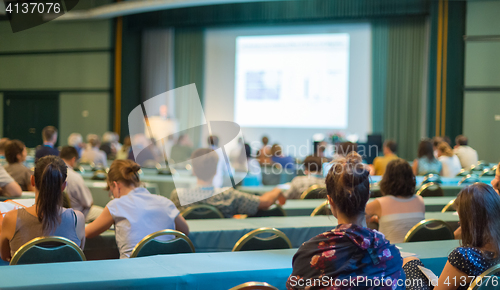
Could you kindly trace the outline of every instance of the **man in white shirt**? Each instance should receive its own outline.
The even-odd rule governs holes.
[[[473,165],[477,165],[478,161],[478,155],[476,151],[468,145],[468,140],[466,136],[462,135],[458,135],[455,140],[456,146],[455,144],[454,151],[455,155],[459,158],[462,168],[468,169]]]
[[[73,170],[74,165],[75,166],[78,155],[76,148],[70,146],[62,147],[60,154],[61,159],[65,162],[68,167],[67,172],[67,183],[66,190],[68,194],[72,208],[82,212],[86,218],[86,220],[92,220],[99,215],[89,214],[89,212],[95,212],[90,210],[93,206],[93,198],[90,190],[85,184],[83,177],[78,173]]]

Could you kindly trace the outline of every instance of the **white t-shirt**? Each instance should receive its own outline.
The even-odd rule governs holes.
[[[178,216],[179,212],[174,203],[165,197],[149,193],[145,188],[139,187],[124,196],[110,201],[107,205],[115,223],[116,242],[120,253],[120,258],[129,258],[134,248],[144,237],[160,230],[169,229],[175,229],[175,218]]]
[[[456,175],[460,172],[462,168],[459,158],[455,155],[451,156],[453,157],[443,156],[439,157],[438,159],[442,164],[442,169],[441,176],[444,177],[456,177]]]
[[[462,167],[463,168],[469,169],[472,165],[477,165],[478,161],[478,156],[477,151],[472,148],[469,146],[460,146],[456,148],[455,147],[454,152],[459,159]]]

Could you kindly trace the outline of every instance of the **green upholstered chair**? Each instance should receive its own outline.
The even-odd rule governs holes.
[[[238,240],[232,250],[233,251],[248,251],[259,250],[282,249],[288,249],[292,248],[291,242],[287,236],[282,232],[274,228],[259,228],[248,233]],[[264,235],[267,237],[259,237],[259,235]]]
[[[198,205],[193,205],[185,209],[181,212],[181,215],[186,219],[211,219],[224,218],[224,217],[221,211],[214,206],[206,204],[196,204]]]
[[[423,197],[436,196],[444,196],[444,192],[442,188],[439,185],[439,184],[431,182],[432,183],[427,183],[420,187],[421,188],[417,191],[416,195],[419,195]]]
[[[10,261],[10,265],[34,264],[41,263],[72,262],[73,261],[85,261],[86,259],[84,254],[78,245],[66,238],[54,236],[50,236],[46,237],[39,237],[31,240],[18,249]]]
[[[169,254],[190,253],[194,253],[195,251],[194,247],[190,239],[183,233],[175,230],[166,229],[164,230],[158,231],[143,238],[135,247],[131,254],[130,258],[158,255]],[[163,236],[174,236],[174,238],[170,240],[162,241],[156,239]]]
[[[433,219],[428,219],[420,222],[411,229],[408,232],[405,237],[404,242],[418,242],[427,241],[446,240],[450,240],[454,239],[454,235],[453,231],[449,225],[445,222],[441,220]]]

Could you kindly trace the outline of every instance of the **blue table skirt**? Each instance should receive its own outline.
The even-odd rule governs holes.
[[[267,282],[279,289],[285,289],[285,283],[292,271],[292,258],[297,249],[277,250],[245,252],[203,253],[168,255],[119,260],[93,261],[3,267],[0,273],[0,289],[76,289],[109,289],[114,288],[196,290],[227,289],[248,281],[258,281]],[[458,244],[458,240],[446,241],[398,244],[402,251],[416,253],[425,265],[439,275],[447,260],[447,256]]]

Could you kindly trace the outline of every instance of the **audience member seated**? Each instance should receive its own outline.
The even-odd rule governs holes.
[[[53,156],[40,157],[36,162],[34,175],[31,179],[31,183],[35,188],[36,202],[33,206],[10,211],[5,216],[2,223],[2,230],[0,236],[0,255],[3,260],[9,261],[16,251],[27,242],[37,237],[48,236],[59,236],[64,237],[74,242],[83,249],[85,238],[85,218],[81,212],[70,209],[66,209],[62,207],[63,197],[63,191],[66,185],[67,166],[59,157]]]
[[[290,169],[295,165],[295,161],[292,157],[284,155],[283,152],[282,147],[278,144],[274,144],[271,149],[272,158],[271,159],[273,163],[276,163],[280,164],[283,169],[283,170]]]
[[[456,144],[453,151],[455,155],[459,158],[462,168],[467,169],[474,165],[474,166],[477,165],[478,161],[478,156],[477,151],[472,148],[468,145],[468,139],[466,136],[460,135],[456,137],[455,142]]]
[[[281,189],[276,188],[260,196],[245,193],[235,190],[231,187],[223,188],[219,188],[212,183],[217,170],[218,154],[211,149],[204,148],[194,151],[191,157],[193,174],[197,177],[197,188],[180,188],[173,191],[171,195],[171,199],[180,211],[194,204],[208,204],[216,207],[222,212],[224,216],[229,218],[236,214],[246,214],[251,216],[256,214],[259,209],[266,210],[279,199],[283,202]]]
[[[284,197],[287,199],[299,199],[302,193],[306,190],[312,185],[316,185],[325,186],[325,179],[322,174],[322,158],[315,156],[308,156],[304,161],[304,170],[305,176],[300,176],[294,177],[290,184],[290,188],[283,193]]]
[[[261,165],[272,164],[272,163],[271,156],[272,158],[271,150],[271,146],[267,145],[269,144],[269,139],[267,136],[263,136],[262,139],[262,148],[259,150],[257,158],[259,162]]]
[[[10,140],[5,147],[5,156],[8,163],[5,167],[5,169],[10,176],[20,185],[23,191],[34,191],[34,188],[31,184],[31,177],[33,174],[31,170],[26,167],[23,163],[26,159],[27,155],[26,147],[24,143],[18,140]]]
[[[91,238],[97,236],[108,229],[115,224],[116,241],[120,254],[120,258],[129,258],[135,246],[145,237],[157,231],[165,229],[174,229],[182,232],[188,235],[189,231],[188,225],[175,206],[170,200],[165,197],[148,192],[148,190],[140,186],[140,182],[138,172],[141,166],[130,160],[115,160],[110,167],[107,180],[108,186],[108,190],[112,192],[114,199],[108,203],[99,217],[85,228],[85,233],[87,238]]]
[[[85,143],[83,143],[83,139],[81,134],[79,133],[72,133],[68,138],[68,146],[74,147],[77,150],[78,154],[78,159],[80,158],[83,151],[85,147]]]
[[[474,278],[479,276],[486,270],[500,262],[499,256],[500,252],[500,196],[489,186],[483,183],[477,183],[462,189],[455,202],[459,217],[462,232],[461,239],[461,246],[455,249],[449,254],[447,262],[440,276],[435,290],[454,289],[466,290]],[[405,259],[404,269],[408,280],[421,279],[423,284],[417,283],[417,285],[429,285],[428,279],[423,275],[418,266],[425,266],[421,261],[414,257]],[[425,289],[432,289],[429,287],[407,287],[408,290]]]
[[[431,141],[427,139],[420,141],[418,149],[418,159],[413,160],[413,171],[414,175],[424,175],[432,173],[433,174],[440,174],[442,169],[442,164],[434,155],[433,149],[433,145]]]
[[[88,142],[87,146],[83,152],[81,157],[80,162],[85,163],[93,163],[97,166],[100,165],[107,168],[107,160],[106,153],[99,149],[100,142],[99,137],[95,134],[88,134],[87,137],[87,142]]]
[[[126,136],[124,140],[124,142],[122,146],[118,151],[117,154],[116,159],[123,160],[128,159],[129,154],[131,150],[131,143],[130,136]]]
[[[0,159],[5,159],[5,147],[9,140],[9,138],[1,138],[0,141]]]
[[[362,158],[356,153],[350,153],[347,157],[336,160],[326,177],[327,199],[330,204],[333,215],[337,218],[338,226],[332,230],[319,235],[302,244],[294,256],[292,261],[293,271],[286,284],[287,289],[304,289],[305,284],[298,284],[300,278],[302,282],[320,280],[325,276],[328,277],[327,282],[332,281],[331,285],[327,283],[310,289],[337,289],[334,284],[336,280],[347,281],[361,276],[366,279],[356,282],[356,289],[369,289],[370,280],[380,279],[381,276],[392,281],[399,279],[404,279],[405,275],[402,268],[403,261],[400,253],[396,246],[389,243],[380,232],[365,227],[365,207],[370,195],[369,170],[362,163]],[[387,289],[405,289],[397,286]]]
[[[368,221],[373,216],[378,217],[379,231],[384,234],[386,239],[393,243],[402,243],[407,233],[412,227],[425,218],[425,207],[423,197],[415,195],[415,191],[416,181],[411,168],[407,161],[400,159],[396,159],[389,163],[380,183],[380,189],[383,196],[369,203],[366,207],[366,215]]]
[[[446,177],[454,177],[460,172],[462,168],[460,162],[460,161],[451,148],[448,143],[444,142],[440,142],[438,146],[438,159],[442,164],[441,176]]]
[[[432,138],[433,148],[435,158],[438,158],[438,147],[439,143],[444,141],[444,139],[443,138],[439,136],[436,136]]]
[[[46,126],[42,131],[42,133],[43,145],[39,145],[36,149],[35,157],[35,161],[45,156],[51,155],[55,156],[59,156],[59,152],[56,147],[55,149],[55,144],[57,143],[58,133],[57,129],[55,127],[51,126]]]
[[[90,189],[85,184],[83,177],[78,173],[73,170],[73,169],[76,164],[78,156],[78,152],[74,147],[66,146],[61,149],[60,155],[61,159],[65,162],[68,168],[67,173],[67,184],[66,191],[69,197],[71,206],[74,209],[83,213],[86,218],[86,221],[94,220],[99,215],[103,208],[99,207],[93,206],[93,198]]]
[[[342,158],[346,156],[352,152],[357,152],[357,144],[349,141],[345,141],[347,142],[342,142],[335,144],[334,149],[335,147],[335,151],[333,156],[333,160],[335,160],[339,158]]]
[[[7,173],[4,167],[0,166],[0,186],[1,190],[0,192],[0,196],[14,197],[18,197],[22,195],[22,189],[20,185]]]
[[[493,188],[496,192],[500,194],[500,162],[497,166],[495,178],[491,181],[491,184]]]
[[[232,170],[232,169],[229,163],[226,163],[222,150],[219,149],[219,139],[216,135],[212,135],[208,137],[207,141],[209,148],[213,150],[217,153],[218,157],[218,161],[216,174],[213,179],[213,186],[217,188],[228,186],[232,186],[232,184],[226,182],[231,180],[225,177],[228,177],[228,170]]]
[[[118,139],[116,133],[108,131],[104,133],[102,139],[102,143],[99,149],[105,152],[108,159],[112,160],[116,158],[116,155],[121,146],[116,145],[119,144],[117,139]]]
[[[173,145],[169,159],[173,159],[176,162],[184,162],[190,159],[190,157],[193,151],[193,145],[189,137],[189,135],[185,134],[178,136],[177,142]]]
[[[389,162],[398,158],[399,157],[395,154],[397,150],[397,145],[395,141],[393,140],[388,140],[384,142],[383,147],[383,152],[384,156],[380,157],[376,157],[373,162],[373,171],[374,175],[384,175],[386,168],[386,167]]]

